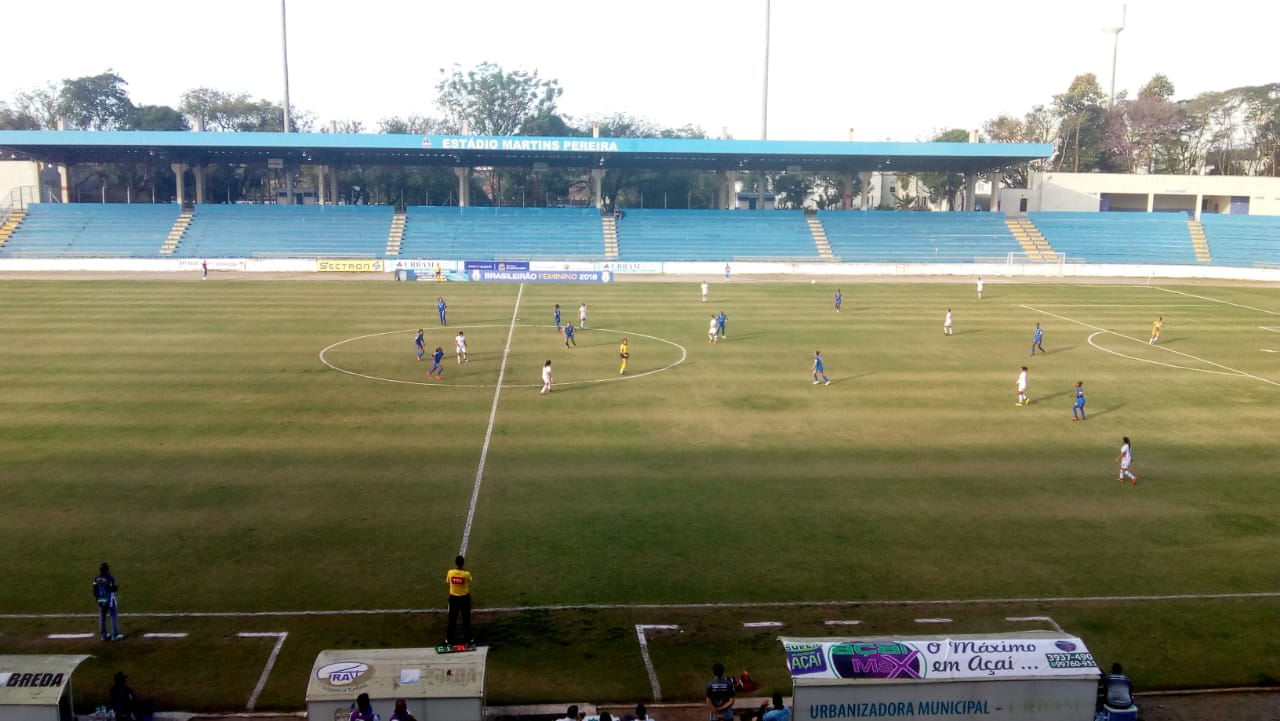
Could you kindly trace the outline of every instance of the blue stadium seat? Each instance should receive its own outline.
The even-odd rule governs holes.
[[[401,257],[460,260],[473,259],[604,259],[604,243],[600,212],[595,208],[544,208],[412,206],[406,210],[408,218],[400,252]]]
[[[391,206],[219,205],[197,205],[194,217],[174,256],[207,258],[224,257],[384,257],[393,213]]]
[[[623,218],[617,225],[620,261],[723,261],[753,259],[789,259],[815,261],[820,257],[802,211],[680,210],[625,209]]]
[[[0,251],[0,257],[77,258],[90,257],[156,257],[179,213],[179,206],[166,204],[90,204],[31,203],[27,209],[27,217]]]
[[[1280,267],[1280,217],[1266,216],[1205,214],[1201,218],[1213,263],[1219,265],[1250,267]]]
[[[977,260],[1006,258],[1009,253],[1021,252],[1022,248],[1005,223],[1005,214],[997,212],[986,212],[820,211],[818,215],[835,255],[843,262],[866,262],[971,263]]]
[[[1068,260],[1081,260],[1092,263],[1135,264],[1197,264],[1185,212],[1146,213],[1142,212],[1033,212],[1028,216],[1055,250],[1066,255]]]

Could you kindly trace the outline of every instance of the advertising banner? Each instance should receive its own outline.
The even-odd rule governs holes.
[[[507,270],[526,271],[530,269],[529,261],[465,261],[464,265],[464,269],[468,271],[477,270]]]
[[[781,638],[786,653],[787,663],[793,678],[856,679],[943,680],[1077,676],[1098,671],[1096,661],[1080,639],[1064,635],[1053,637],[971,636],[912,638],[874,638],[842,640]]]
[[[385,261],[376,259],[316,259],[316,268],[317,272],[383,272],[385,268]]]
[[[434,272],[438,268],[443,272],[456,270],[458,265],[456,260],[402,259],[397,258],[386,260],[387,270],[392,271],[404,269]]]
[[[663,272],[663,264],[659,262],[616,262],[595,263],[595,269],[615,273],[653,273],[655,274]]]
[[[541,271],[565,271],[569,270],[578,271],[586,271],[599,270],[594,262],[572,261],[531,261],[528,266],[528,270]]]
[[[473,269],[468,271],[471,280],[478,281],[501,282],[544,283],[607,283],[612,281],[612,273],[597,271],[552,271],[512,270],[491,270]]]
[[[198,258],[184,258],[179,260],[179,269],[197,271],[202,270],[202,262],[207,262],[208,269],[214,271],[242,271],[247,269],[247,259],[221,258],[202,259]]]

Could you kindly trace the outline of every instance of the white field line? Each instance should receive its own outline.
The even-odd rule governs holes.
[[[270,654],[262,673],[247,703],[246,711],[252,712],[277,659],[283,644],[289,632],[242,632],[237,635],[243,638],[264,638],[273,637],[277,639],[274,647]]]
[[[467,551],[486,462],[502,389],[502,385],[509,356],[524,286],[521,282],[515,302],[502,355],[499,372],[479,460],[476,475],[458,555],[465,556]]]
[[[95,634],[89,633],[56,633],[47,635],[47,639],[59,640],[80,639],[93,638]]]
[[[1154,289],[1165,292],[1227,305],[1262,313],[1276,316],[1280,316],[1280,312],[1263,309],[1210,297],[1193,294],[1162,287],[1154,286]]]
[[[361,373],[337,366],[328,359],[328,352],[340,346],[366,339],[390,335],[413,333],[417,329],[401,329],[357,336],[337,341],[320,350],[318,354],[319,360],[329,369],[348,375],[368,380],[406,385],[443,388],[490,388],[493,384],[479,383],[457,383],[437,381],[415,381],[377,376]],[[680,351],[680,357],[673,362],[661,367],[640,373],[594,379],[557,382],[556,386],[586,385],[629,381],[664,372],[681,364],[687,360],[688,351],[685,347],[671,340],[642,333],[604,328],[591,328],[593,333],[607,333],[644,338],[675,347]],[[505,327],[500,325],[468,325],[466,326],[451,326],[461,329]],[[512,384],[512,388],[540,387],[540,383]],[[535,328],[546,327],[534,324],[516,324],[521,328]]]
[[[860,625],[862,621],[858,620],[827,620],[824,625],[833,626],[847,626]]]
[[[740,625],[745,628],[767,628],[780,627],[784,626],[783,622],[777,621],[765,621],[763,622],[744,622]]]
[[[1056,631],[1065,633],[1064,629],[1051,617],[1047,616],[1026,616],[1024,617],[1008,617],[1004,620],[1011,622],[1044,622],[1050,624]]]
[[[1264,330],[1270,332],[1280,333],[1280,327],[1258,326],[1259,329]]]
[[[565,604],[495,607],[473,609],[474,614],[523,613],[528,612],[602,610],[694,610],[784,608],[835,608],[882,607],[1044,604],[1133,603],[1161,601],[1187,601],[1280,599],[1280,591],[1226,593],[1117,595],[948,599],[849,600],[646,604]],[[130,613],[129,617],[148,618],[277,618],[285,617],[430,614],[446,614],[447,608],[431,608],[306,610],[238,612],[154,612]],[[97,618],[97,614],[58,613],[38,614],[9,613],[0,615],[0,620]]]
[[[654,625],[636,624],[635,629],[641,652],[643,661],[651,686],[651,691],[655,701],[662,701],[660,685],[653,666],[647,643],[646,630],[679,630],[679,625]]]
[[[1157,349],[1222,369],[1227,374],[1233,374],[1275,386],[1280,387],[1280,382],[1264,378],[1161,345],[1155,345]],[[1020,304],[1022,308],[1056,318],[1092,329],[1101,333],[1108,333],[1136,343],[1147,344],[1147,341],[1122,334],[1115,331],[1072,318],[1047,311],[1035,306]],[[1123,354],[1108,351],[1124,357],[1144,362],[1168,367],[1205,372],[1213,372],[1184,366],[1173,365],[1151,360],[1134,358]],[[1107,350],[1093,343],[1090,335],[1090,345],[1101,350]]]
[[[143,638],[184,638],[188,637],[188,633],[182,632],[175,633],[144,633]]]
[[[1235,372],[1220,371],[1170,363],[1141,358],[1116,351],[1102,346],[1093,341],[1096,336],[1111,332],[1107,331],[1096,331],[1088,336],[1087,341],[1089,345],[1101,351],[1123,358],[1139,362],[1157,365],[1169,368],[1219,375],[1234,376],[1239,374]]]
[[[954,619],[948,618],[918,618],[914,621],[919,624],[941,624],[952,623]]]

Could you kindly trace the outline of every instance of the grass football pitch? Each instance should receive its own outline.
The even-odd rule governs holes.
[[[706,305],[695,283],[627,282],[601,286],[214,281],[6,281],[0,284],[0,548],[0,653],[95,653],[76,675],[79,705],[101,703],[117,668],[165,709],[243,710],[276,639],[240,637],[241,632],[288,632],[256,708],[299,709],[314,653],[325,648],[434,646],[444,638],[444,573],[461,547],[475,576],[476,638],[490,650],[489,703],[629,700],[653,696],[637,640],[636,624],[679,625],[647,636],[665,700],[698,699],[711,662],[749,669],[771,690],[788,686],[777,636],[985,633],[1054,627],[1083,638],[1100,662],[1123,661],[1140,689],[1275,684],[1280,645],[1280,299],[1274,286],[988,283],[982,301],[968,283],[843,283],[843,313],[832,308],[833,283],[714,282]],[[104,559],[120,581],[125,643],[48,638],[48,634],[97,631],[89,582]],[[411,342],[417,328],[445,352],[443,380],[428,379]],[[591,311],[571,350],[551,323],[555,302],[574,323],[582,301]],[[1138,485],[1115,482],[1122,435],[1132,439]],[[1085,382],[1087,422],[1071,421],[1075,382]],[[1028,366],[1031,404],[1015,407],[1015,377]],[[811,384],[811,356],[820,348],[831,385]],[[728,336],[708,344],[708,320],[723,309]],[[553,360],[555,391],[538,394],[544,360]],[[470,362],[456,364],[452,338],[463,330]],[[1030,355],[1034,323],[1043,325],[1045,354]],[[618,375],[618,343],[630,338],[628,373]],[[1159,346],[1146,343],[1156,316],[1166,321]],[[436,319],[436,296],[447,298],[449,327]],[[373,614],[296,615],[291,611],[381,611]],[[946,309],[955,315],[955,335],[942,334]]]

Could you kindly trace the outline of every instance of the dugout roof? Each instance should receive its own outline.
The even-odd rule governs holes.
[[[0,131],[0,151],[15,158],[62,164],[121,162],[259,164],[276,158],[290,164],[473,167],[620,168],[726,170],[798,170],[835,173],[869,171],[936,172],[981,172],[1050,156],[1051,144],[1013,143],[863,142],[499,136],[296,133],[263,132],[253,133],[133,131]]]

